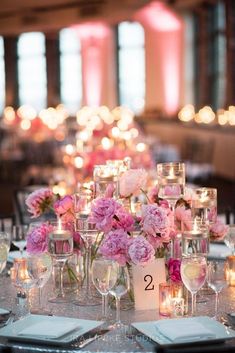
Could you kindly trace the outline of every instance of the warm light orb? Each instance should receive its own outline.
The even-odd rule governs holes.
[[[227,124],[228,120],[226,113],[227,112],[223,109],[219,109],[217,112],[217,114],[218,124],[222,126]]]
[[[103,149],[107,150],[111,148],[113,145],[113,140],[110,139],[106,137],[103,137],[101,141],[101,142]]]
[[[15,112],[13,108],[14,107],[8,106],[6,107],[5,108],[3,112],[3,117],[6,122],[9,123],[13,122],[15,119]]]
[[[146,149],[146,144],[141,142],[136,145],[136,150],[139,152],[144,152]]]
[[[31,125],[31,121],[27,119],[22,119],[20,123],[20,126],[22,130],[26,130],[25,131],[30,129]]]
[[[65,151],[68,155],[72,155],[74,153],[75,149],[73,145],[71,144],[67,144],[65,147]]]
[[[84,161],[82,157],[78,156],[74,158],[74,164],[76,168],[81,169],[83,167],[84,163]]]
[[[120,131],[118,127],[113,127],[111,131],[112,136],[115,138],[119,138],[120,136]]]
[[[209,124],[213,122],[215,118],[215,114],[212,109],[211,107],[207,106],[203,107],[203,108],[199,110],[198,114],[202,123]]]
[[[32,120],[36,118],[37,114],[36,110],[32,107],[28,105],[23,105],[17,109],[17,113],[18,115],[21,119],[25,119]]]
[[[184,122],[188,122],[192,120],[193,120],[195,114],[195,110],[193,105],[189,104],[187,105],[181,109],[179,113],[178,114],[179,119]]]

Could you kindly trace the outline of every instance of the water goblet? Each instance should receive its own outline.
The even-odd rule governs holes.
[[[76,231],[78,231],[84,243],[85,247],[85,264],[84,268],[85,276],[85,292],[81,293],[78,300],[74,301],[74,304],[85,306],[88,305],[99,305],[100,301],[92,295],[91,288],[91,280],[90,276],[91,264],[92,246],[96,244],[100,236],[99,232],[96,228],[95,223],[91,222],[87,219],[76,219]]]
[[[13,225],[12,234],[12,242],[19,250],[22,258],[23,255],[23,252],[26,245],[26,237],[28,230],[28,225],[20,224],[22,225]]]
[[[126,266],[119,266],[118,269],[117,280],[113,287],[111,288],[110,293],[111,294],[115,297],[116,305],[116,320],[115,324],[111,327],[118,329],[122,329],[121,330],[126,327],[125,326],[121,321],[120,316],[120,301],[121,297],[127,293],[129,291],[130,287],[130,278],[128,270]]]
[[[219,295],[223,288],[225,288],[227,285],[224,263],[220,261],[214,261],[216,260],[212,261],[209,261],[208,266],[207,281],[209,286],[215,293],[215,314],[214,319],[218,319],[219,298]]]
[[[58,294],[53,298],[49,299],[50,302],[57,303],[64,303],[69,300],[65,296],[63,288],[63,271],[66,263],[68,259],[72,256],[73,252],[73,237],[71,231],[67,229],[67,225],[64,223],[58,222],[60,223],[52,223],[53,229],[49,235],[48,246],[48,252],[51,256],[54,263],[53,266],[57,265],[59,272],[59,283]]]
[[[115,285],[116,282],[118,278],[119,264],[115,261],[111,260],[101,257],[100,257],[93,260],[91,271],[92,275],[92,281],[96,288],[102,296],[102,320],[107,320],[107,298],[110,291]]]
[[[173,211],[176,203],[179,198],[180,198],[184,195],[185,179],[185,164],[178,162],[171,162],[169,163],[161,163],[157,164],[157,176],[159,188],[158,196],[163,199],[167,200],[171,207]]]
[[[190,292],[192,296],[192,316],[195,316],[196,312],[196,295],[198,291],[203,285],[205,283],[207,272],[207,266],[206,257],[203,256],[198,254],[190,254],[192,255],[184,256],[182,257],[181,266],[180,273],[181,271],[181,277],[183,282],[186,287]]]
[[[235,224],[232,224],[228,226],[228,231],[224,239],[224,241],[228,248],[231,249],[232,253],[232,255],[235,255]]]
[[[26,261],[27,265],[27,269],[30,276],[34,279],[39,290],[39,294],[38,298],[39,300],[38,305],[38,309],[33,313],[36,313],[45,314],[49,312],[43,308],[43,303],[42,290],[44,286],[49,279],[51,275],[52,271],[52,261],[50,255],[47,253],[41,253],[37,254],[28,256]]]

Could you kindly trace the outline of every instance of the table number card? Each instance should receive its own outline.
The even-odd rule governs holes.
[[[150,263],[145,266],[141,266],[137,265],[132,266],[133,280],[134,291],[135,305],[135,309],[138,310],[159,309],[159,283],[166,281],[165,260],[164,258],[159,258]]]

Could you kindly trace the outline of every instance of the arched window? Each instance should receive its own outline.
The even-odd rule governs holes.
[[[3,39],[4,38],[0,37],[0,114],[2,114],[5,104],[5,73],[4,56],[4,46]]]
[[[80,107],[81,103],[82,95],[82,77],[81,64],[80,43],[79,39],[76,33],[73,29],[68,28],[61,30],[59,38],[60,42],[60,68],[61,90],[61,101],[65,106],[68,110],[70,114],[75,114]]]
[[[38,111],[46,107],[47,95],[46,63],[45,50],[45,37],[43,33],[37,32],[33,32],[29,33],[25,33],[20,35],[18,41],[17,51],[18,59],[18,70],[19,92],[19,105],[27,104],[31,105]]]
[[[118,25],[118,67],[120,105],[126,105],[136,113],[140,112],[144,108],[145,98],[145,49],[144,45],[145,41],[143,28],[138,22],[123,22]]]

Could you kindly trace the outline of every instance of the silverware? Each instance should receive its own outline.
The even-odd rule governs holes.
[[[6,321],[1,324],[0,323],[0,328],[4,327],[12,323],[13,323],[13,322],[15,318],[15,314],[13,313],[11,313]]]
[[[73,342],[71,346],[74,348],[82,348],[96,340],[103,336],[106,333],[110,331],[105,329],[101,331],[96,333],[91,337],[85,338],[81,340]]]

